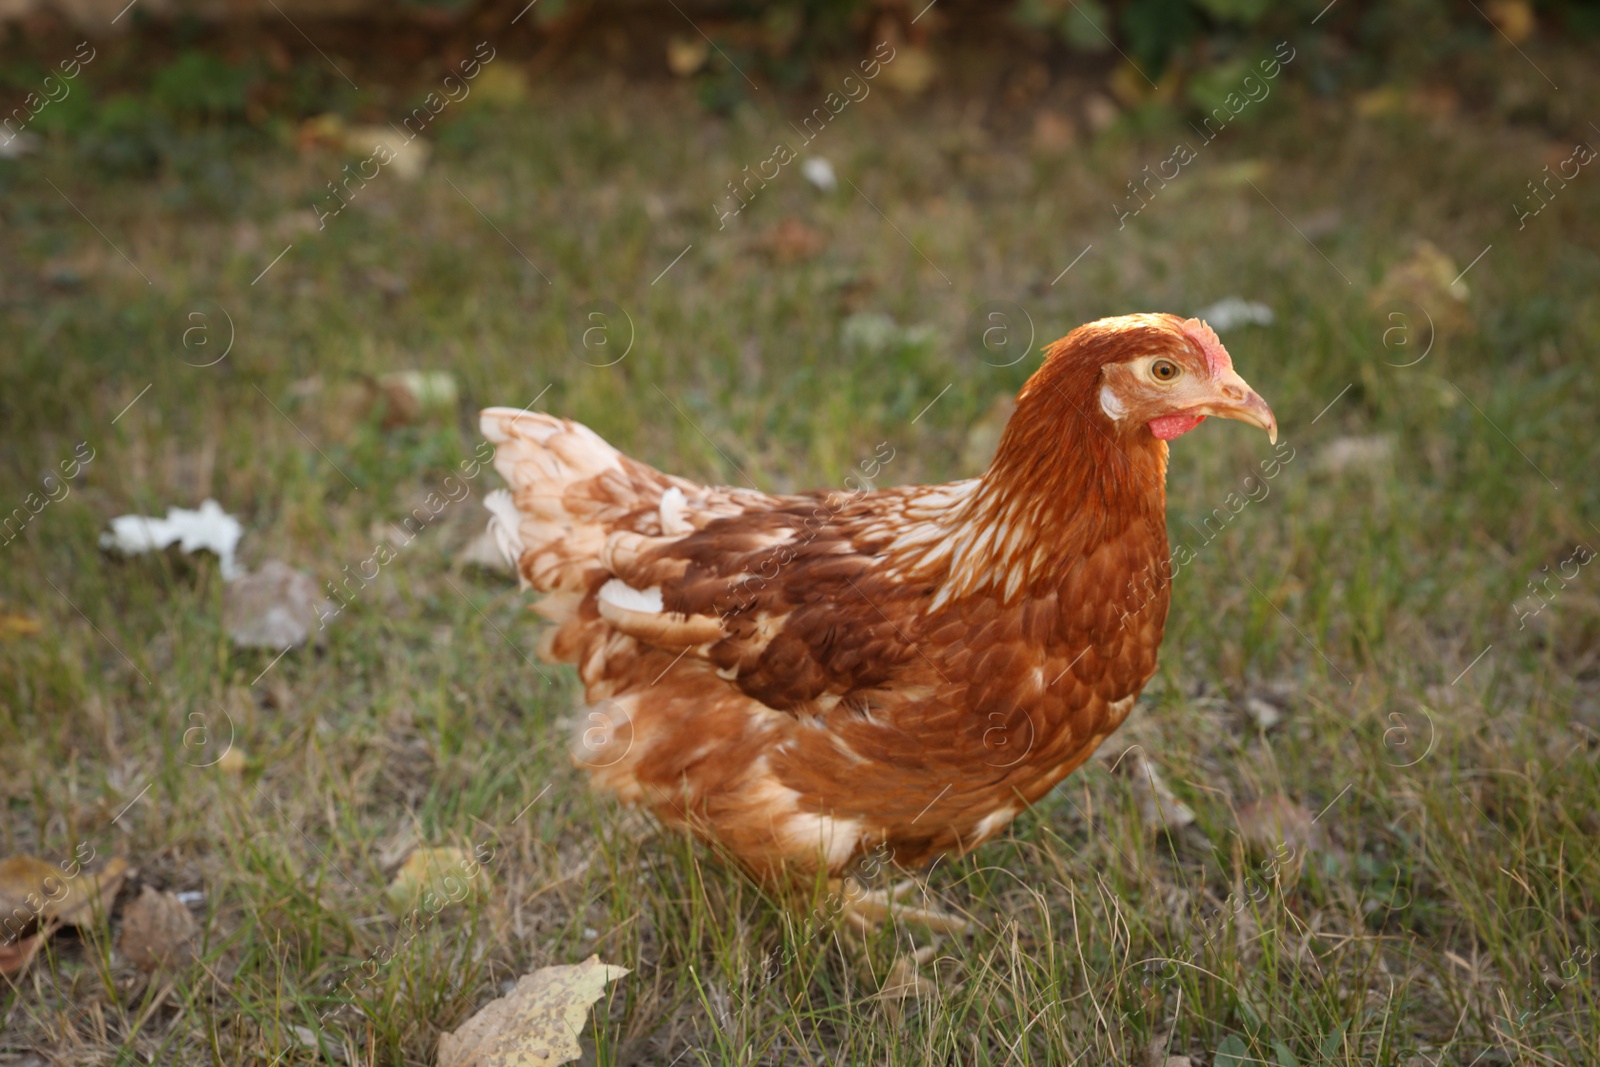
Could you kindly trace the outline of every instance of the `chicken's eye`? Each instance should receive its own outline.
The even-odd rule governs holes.
[[[1157,382],[1168,383],[1176,380],[1182,373],[1181,369],[1172,361],[1165,359],[1157,359],[1150,365],[1150,374]]]

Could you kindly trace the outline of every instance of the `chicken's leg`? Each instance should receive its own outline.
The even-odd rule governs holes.
[[[870,934],[887,920],[920,924],[937,933],[962,933],[968,928],[968,923],[958,916],[940,910],[901,905],[900,901],[919,886],[915,879],[907,879],[884,890],[869,890],[851,877],[829,880],[829,892],[837,903],[846,929],[860,935]]]

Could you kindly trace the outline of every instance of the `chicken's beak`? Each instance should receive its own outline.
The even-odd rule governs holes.
[[[1268,432],[1270,442],[1275,445],[1277,436],[1277,426],[1274,414],[1264,400],[1229,367],[1223,370],[1213,381],[1216,399],[1195,409],[1198,413],[1245,422]]]

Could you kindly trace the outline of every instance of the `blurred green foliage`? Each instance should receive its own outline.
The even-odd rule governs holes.
[[[1216,110],[1281,40],[1297,49],[1296,73],[1314,92],[1329,95],[1420,81],[1432,72],[1462,68],[1470,54],[1501,46],[1492,16],[1503,17],[1506,6],[1518,7],[1544,37],[1600,34],[1600,6],[1572,0],[1512,0],[1478,13],[1443,0],[1103,0],[1019,0],[994,8],[947,0],[928,23],[911,25],[930,9],[896,8],[867,0],[792,0],[770,4],[734,0],[704,19],[711,48],[693,86],[703,108],[727,116],[754,99],[756,81],[790,91],[813,83],[821,61],[857,50],[864,35],[891,34],[916,44],[925,30],[934,44],[989,15],[1001,19],[1011,32],[1043,38],[1059,60],[1091,55],[1111,64],[1110,85],[1125,105],[1119,127],[1138,135]],[[30,125],[35,133],[69,139],[85,162],[108,176],[152,177],[165,172],[185,177],[175,193],[222,209],[236,201],[230,158],[241,149],[286,143],[296,122],[324,111],[355,118],[379,102],[312,57],[270,64],[257,50],[207,41],[207,26],[192,18],[168,26],[166,57],[152,63],[147,54],[101,59],[70,83],[70,94],[46,107]],[[34,59],[0,64],[0,88],[18,96],[35,90],[49,72]],[[476,140],[482,119],[462,110],[434,131],[443,146]],[[569,0],[540,0],[529,21],[548,29],[578,16]],[[465,11],[480,0],[411,0],[411,6]],[[1240,121],[1257,122],[1267,108],[1243,111]],[[1545,116],[1529,113],[1511,117],[1539,122]],[[451,134],[458,119],[470,128]]]
[[[149,177],[167,167],[187,177],[211,177],[200,186],[222,194],[231,183],[232,167],[225,161],[231,149],[262,141],[262,131],[246,120],[252,93],[262,78],[256,64],[232,62],[205,50],[188,49],[125,87],[108,91],[102,86],[107,77],[106,62],[84,68],[66,95],[43,109],[29,127],[42,136],[60,135],[72,141],[82,158],[101,172],[114,176]]]
[[[191,50],[183,53],[174,61],[158,70],[152,80],[149,95],[151,103],[174,117],[204,121],[242,117],[245,111],[249,90],[255,79],[250,67],[236,65],[209,53]]]
[[[1515,0],[1477,12],[1446,0],[1195,0],[1016,0],[998,8],[948,3],[940,5],[947,27],[969,26],[974,18],[994,11],[1023,33],[1039,34],[1067,55],[1099,55],[1134,66],[1137,80],[1181,85],[1184,103],[1199,113],[1214,105],[1248,72],[1244,66],[1284,40],[1303,42],[1307,58],[1303,65],[1314,90],[1329,95],[1415,78],[1459,59],[1463,54],[1499,46],[1501,35],[1494,18],[1528,18],[1543,34],[1585,37],[1600,33],[1600,5],[1573,0]],[[867,0],[793,0],[772,5],[733,4],[723,11],[740,29],[711,34],[716,47],[697,84],[702,105],[717,113],[730,113],[748,97],[749,85],[741,71],[759,71],[759,77],[789,88],[809,80],[817,56],[840,50],[868,30],[882,34],[886,23],[906,22],[891,9]],[[903,11],[917,21],[928,10],[914,3]],[[1311,41],[1303,31],[1315,23],[1318,32]],[[909,25],[899,31],[916,39]]]
[[[1247,46],[1255,46],[1316,20],[1321,30],[1354,46],[1348,62],[1368,80],[1387,76],[1400,67],[1444,61],[1460,48],[1481,46],[1497,34],[1489,18],[1443,0],[1344,0],[1335,6],[1323,0],[1055,0],[1018,0],[1012,15],[1019,25],[1051,34],[1073,52],[1098,53],[1116,49],[1158,80],[1172,64],[1201,69]],[[1527,6],[1545,26],[1584,36],[1600,33],[1600,8],[1577,0],[1545,0]]]

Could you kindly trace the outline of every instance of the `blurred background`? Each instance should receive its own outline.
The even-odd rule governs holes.
[[[587,1054],[599,1062],[1116,1062],[1197,1065],[1600,1063],[1592,976],[1600,898],[1600,583],[1594,355],[1600,337],[1598,7],[1573,0],[1152,0],[380,3],[363,0],[0,0],[0,856],[84,864],[97,906],[55,919],[26,904],[29,882],[0,880],[27,921],[0,950],[0,1063],[430,1063],[444,1033],[530,968],[599,955],[634,971],[594,1013]],[[978,475],[1042,347],[1087,320],[1135,310],[1204,316],[1280,419],[1279,447],[1229,424],[1208,425],[1173,447],[1168,527],[1195,556],[1177,580],[1161,670],[1108,756],[1140,744],[1144,759],[1088,766],[994,843],[929,879],[945,901],[982,917],[981,930],[885,995],[896,934],[852,959],[799,930],[735,874],[589,793],[564,753],[575,679],[532,658],[540,626],[480,536],[492,474],[475,421],[482,405],[530,406],[582,420],[632,456],[689,478],[780,491],[835,487],[876,457],[879,485]],[[394,889],[418,849],[472,848],[492,842],[484,892],[408,928]],[[1309,857],[1241,911],[1215,917],[1284,841]],[[118,528],[120,516],[171,518],[152,546]],[[762,952],[801,945],[792,974],[761,977]]]

